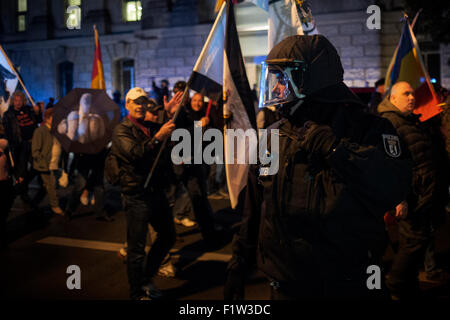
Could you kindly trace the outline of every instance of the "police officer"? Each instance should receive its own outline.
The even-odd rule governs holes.
[[[256,263],[270,281],[272,299],[386,297],[383,290],[369,290],[367,286],[367,270],[370,265],[378,265],[386,247],[383,214],[401,201],[407,193],[411,174],[410,165],[393,126],[386,120],[364,112],[364,105],[343,82],[343,70],[338,53],[331,43],[322,35],[288,37],[275,46],[268,55],[262,71],[266,79],[261,88],[264,93],[263,106],[275,105],[282,119],[271,127],[279,130],[279,154],[270,155],[280,160],[277,174],[263,176],[268,172],[255,166],[250,168],[247,185],[242,226],[233,239],[233,256],[228,266],[224,293],[226,299],[243,299],[245,279]]]

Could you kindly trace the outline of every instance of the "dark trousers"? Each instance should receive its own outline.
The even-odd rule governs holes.
[[[7,242],[6,227],[6,223],[8,215],[14,201],[15,196],[13,188],[12,181],[10,180],[2,180],[0,183],[0,193],[2,198],[0,202],[0,247],[3,247]]]
[[[138,299],[144,295],[142,288],[143,285],[147,284],[158,270],[164,258],[175,243],[176,235],[172,214],[166,198],[163,191],[155,191],[144,196],[123,195],[123,203],[127,219],[127,241],[128,245],[127,254],[127,270],[130,287],[130,295],[131,299]],[[147,255],[147,260],[144,266],[145,257],[145,248],[148,228],[149,223],[157,233],[157,237],[153,243],[150,250]]]
[[[212,217],[212,210],[207,195],[207,170],[205,166],[199,164],[197,165],[188,165],[184,166],[184,171],[181,178],[186,188],[191,199],[193,211],[194,211],[195,218],[200,228],[203,238],[206,239],[213,237],[214,229],[214,221]]]
[[[417,296],[419,290],[418,273],[424,262],[424,256],[427,248],[432,240],[431,233],[431,222],[430,215],[425,212],[411,212],[404,220],[400,220],[398,224],[399,230],[399,248],[394,260],[391,270],[386,280],[387,285],[392,294],[400,298],[405,298]]]
[[[70,216],[76,212],[80,204],[80,197],[84,189],[88,189],[88,181],[84,175],[78,174],[75,178],[75,183],[73,189],[69,198],[68,203],[66,210],[67,214]],[[89,186],[89,189],[94,192],[95,202],[94,209],[96,216],[100,217],[105,214],[104,209],[105,196],[104,195],[105,191],[104,189],[103,180],[102,182]]]

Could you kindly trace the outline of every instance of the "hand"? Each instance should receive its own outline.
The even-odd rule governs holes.
[[[163,97],[164,103],[164,109],[170,114],[168,115],[173,115],[176,111],[177,108],[180,104],[183,94],[183,92],[177,92],[171,99],[168,103],[167,100],[167,96],[165,96]]]
[[[307,121],[301,129],[300,132],[300,146],[308,152],[311,153],[317,153],[325,156],[329,154],[337,139],[336,138],[332,130],[329,126],[323,125],[318,124],[312,121]]]
[[[226,281],[224,287],[224,300],[243,300],[245,295],[245,277],[244,273],[232,269],[228,272]]]
[[[155,138],[160,141],[162,141],[166,139],[166,138],[170,136],[175,128],[175,123],[174,125],[173,120],[169,120],[169,121],[165,123],[155,135]]]
[[[408,205],[406,201],[402,201],[399,205],[396,206],[396,210],[395,217],[398,219],[403,219],[407,216],[408,210]]]
[[[201,126],[204,127],[205,127],[209,124],[210,120],[208,117],[204,117],[200,119],[201,122]]]

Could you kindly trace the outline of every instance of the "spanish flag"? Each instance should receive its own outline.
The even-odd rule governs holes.
[[[416,105],[414,113],[421,114],[420,120],[425,121],[440,113],[442,109],[439,105],[439,100],[430,81],[428,73],[423,63],[418,44],[411,27],[407,19],[405,19],[403,30],[400,40],[390,64],[385,79],[385,88],[390,89],[392,85],[399,81],[405,81],[409,83],[415,91]]]
[[[95,50],[93,66],[92,73],[91,88],[94,89],[105,89],[105,84],[103,68],[102,64],[101,51],[98,35],[98,32],[95,25],[94,24],[95,42]]]

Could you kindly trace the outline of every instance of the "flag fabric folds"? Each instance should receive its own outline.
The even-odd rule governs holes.
[[[198,59],[197,60],[192,73],[188,82],[189,88],[201,93],[213,100],[218,101],[222,95],[223,69],[224,40],[225,36],[226,17],[225,2],[223,2],[218,15]]]
[[[105,89],[105,82],[103,69],[101,51],[99,39],[98,34],[98,32],[95,25],[94,24],[95,44],[95,50],[93,66],[92,72],[91,83],[91,88],[94,89]]]
[[[307,1],[299,0],[265,0],[268,1],[268,6],[256,4],[262,8],[268,8],[269,17],[268,22],[268,47],[269,51],[278,43],[287,37],[294,35],[299,35],[308,34],[306,35],[318,34],[314,19],[311,12],[310,7]],[[260,2],[261,0],[256,1]]]
[[[224,142],[226,158],[225,164],[228,188],[232,209],[237,206],[239,195],[247,184],[249,156],[257,152],[257,146],[252,144],[246,139],[241,140],[242,145],[238,142],[237,144],[232,143],[235,150],[228,150],[230,143],[227,136],[228,130],[235,129],[233,130],[242,129],[243,130],[256,129],[256,122],[255,107],[252,100],[252,96],[250,87],[246,73],[238,36],[232,1],[227,1],[227,19],[225,37],[223,65],[223,88],[225,129],[224,136]],[[246,152],[245,160],[244,164],[237,163],[237,152]],[[228,153],[234,158],[232,162],[228,161]]]
[[[434,116],[442,111],[438,105],[439,100],[430,81],[430,78],[422,60],[419,46],[409,23],[405,18],[405,21],[400,41],[395,51],[386,75],[385,86],[388,90],[398,81],[405,81],[409,83],[415,91],[416,105],[414,113],[421,114],[420,120],[425,121]]]
[[[4,51],[0,45],[0,107],[0,117],[7,110],[9,105],[10,99],[12,95],[16,89],[18,82],[18,77],[15,71],[11,62]]]
[[[213,26],[194,68],[188,83],[188,87],[207,96],[211,99],[217,101],[223,98],[224,104],[224,117],[226,121],[224,132],[224,145],[226,154],[228,142],[226,138],[227,129],[240,129],[244,130],[256,128],[256,122],[255,109],[242,55],[237,31],[232,2],[223,3]],[[234,143],[234,150],[231,149],[232,161],[228,161],[225,156],[225,164],[228,188],[232,208],[236,207],[239,195],[247,183],[248,164],[237,164],[237,149],[241,148],[238,152],[245,152],[242,148],[247,148],[247,161],[249,153],[257,150],[249,150],[250,144],[245,140],[245,146]]]

